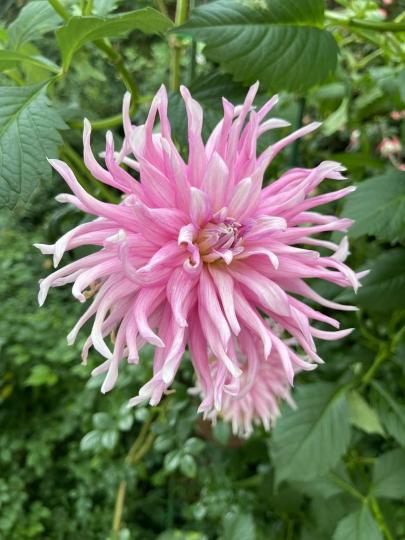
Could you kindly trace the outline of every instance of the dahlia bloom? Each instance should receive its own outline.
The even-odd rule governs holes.
[[[344,168],[336,162],[325,161],[313,169],[293,168],[263,188],[263,179],[269,163],[284,147],[318,127],[319,123],[312,123],[294,132],[258,154],[256,141],[268,130],[289,125],[283,120],[265,117],[277,103],[276,95],[258,110],[252,106],[258,84],[250,88],[243,106],[235,106],[223,98],[224,115],[204,145],[202,137],[203,112],[186,88],[180,88],[187,114],[189,149],[186,162],[181,156],[172,140],[167,111],[167,94],[163,85],[154,98],[145,125],[133,126],[129,117],[130,95],[125,96],[123,106],[124,143],[120,151],[115,153],[112,133],[106,135],[105,168],[96,161],[90,146],[91,126],[86,120],[83,135],[84,161],[93,177],[123,193],[120,204],[101,202],[85,191],[66,164],[58,160],[49,160],[74,193],[58,195],[57,201],[72,204],[95,219],[70,230],[53,245],[36,244],[43,254],[53,254],[54,266],[58,265],[65,251],[81,246],[98,246],[98,250],[56,271],[40,282],[39,302],[42,306],[50,288],[73,283],[72,293],[81,303],[93,296],[93,301],[67,337],[71,345],[82,326],[94,316],[91,333],[84,345],[82,357],[85,362],[91,346],[106,359],[93,373],[106,373],[102,388],[105,393],[115,386],[121,361],[138,364],[140,349],[147,343],[154,345],[153,376],[129,403],[133,405],[146,401],[156,406],[173,381],[187,346],[203,399],[198,410],[210,418],[219,412],[232,421],[236,432],[249,433],[254,422],[259,420],[268,428],[278,413],[277,400],[288,399],[296,371],[313,369],[322,361],[317,354],[314,339],[334,340],[346,336],[351,330],[326,331],[313,325],[313,320],[339,329],[339,322],[302,301],[306,299],[333,309],[352,310],[356,308],[338,304],[322,297],[305,282],[306,278],[318,278],[341,286],[358,288],[360,278],[343,262],[348,252],[346,237],[339,244],[317,237],[322,233],[347,231],[352,221],[314,212],[313,208],[341,198],[353,191],[351,187],[324,194],[317,194],[317,188],[324,179],[342,180]],[[330,255],[320,256],[317,247],[328,249]],[[154,129],[158,114],[159,128]]]

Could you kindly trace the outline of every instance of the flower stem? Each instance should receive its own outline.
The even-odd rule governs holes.
[[[362,28],[368,30],[372,30],[380,32],[405,32],[405,24],[398,22],[386,22],[366,20],[357,19],[357,18],[348,17],[344,15],[330,10],[325,10],[325,18],[332,22],[336,23],[341,26],[357,28]]]
[[[140,431],[129,451],[125,459],[125,463],[129,465],[136,465],[150,449],[155,439],[155,435],[149,431],[154,416],[153,413],[142,426]],[[121,527],[122,516],[124,507],[127,485],[126,480],[122,480],[118,487],[115,504],[112,527],[112,537],[118,540]]]
[[[394,540],[382,513],[379,507],[377,500],[374,498],[370,498],[369,501],[371,510],[380,529],[384,536],[385,540]]]
[[[294,127],[296,131],[301,128],[303,124],[303,120],[305,109],[306,101],[305,97],[298,97],[298,104],[296,122]],[[300,138],[297,138],[294,142],[292,146],[291,153],[291,166],[294,167],[299,165],[299,156]]]
[[[178,91],[180,84],[180,69],[182,49],[183,47],[181,41],[174,35],[169,35],[169,44],[171,52],[170,67],[170,89],[173,91]],[[180,26],[186,21],[188,10],[188,0],[177,0],[175,18],[175,26]]]

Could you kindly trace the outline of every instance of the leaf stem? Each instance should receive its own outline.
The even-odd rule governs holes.
[[[296,131],[301,128],[303,124],[303,119],[305,110],[306,102],[306,98],[302,96],[298,98],[298,104],[296,121],[294,127]],[[291,166],[293,167],[299,165],[299,156],[300,138],[297,138],[294,142],[292,146],[291,153]]]
[[[93,0],[87,0],[84,8],[83,13],[84,16],[88,16],[92,14],[91,13],[93,8]]]
[[[346,16],[340,13],[335,12],[330,10],[325,10],[325,18],[332,22],[336,23],[339,25],[351,28],[362,28],[368,30],[372,30],[380,32],[405,32],[405,24],[398,22],[383,22],[379,21],[363,20]]]
[[[170,66],[170,90],[177,91],[180,85],[180,75],[181,57],[183,45],[180,40],[173,34],[169,36],[169,46],[171,51]],[[188,0],[177,0],[175,18],[175,26],[180,26],[186,21],[188,10]]]
[[[385,540],[394,540],[393,536],[392,536],[387,524],[381,511],[378,503],[376,498],[372,497],[373,498],[369,498],[370,507],[373,514],[380,529],[384,536]]]
[[[59,0],[48,0],[48,2],[52,7],[65,21],[69,20],[71,16],[69,13],[61,3]]]

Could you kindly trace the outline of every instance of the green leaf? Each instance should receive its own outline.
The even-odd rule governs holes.
[[[391,498],[401,500],[405,495],[405,449],[396,449],[380,456],[375,463],[373,471],[373,477],[372,494],[377,497]]]
[[[405,304],[405,249],[399,248],[389,250],[376,258],[370,266],[370,274],[365,277],[362,281],[362,287],[360,288],[355,300],[358,305],[373,312],[390,312],[394,310],[403,308]]]
[[[92,16],[86,17],[72,17],[65,26],[59,29],[56,33],[57,40],[62,56],[64,70],[67,70],[71,62],[74,53],[86,44],[93,41],[109,37],[120,37],[124,36],[133,30],[137,29],[147,34],[160,33],[164,32],[172,26],[172,22],[161,13],[151,8],[145,8],[125,13],[103,17]]]
[[[380,411],[380,418],[387,432],[403,446],[405,446],[405,406],[398,403],[395,399],[381,384],[376,381],[372,381],[372,385],[382,399]]]
[[[98,412],[94,414],[92,419],[95,429],[102,430],[106,430],[110,428],[114,427],[114,419],[108,413],[104,412]]]
[[[323,476],[326,472],[336,466],[339,459],[346,451],[350,440],[350,428],[346,395],[332,384],[326,383],[316,383],[303,386],[296,393],[297,410],[293,410],[285,407],[273,433],[271,443],[277,483],[287,479],[301,481],[309,481],[317,477]]]
[[[347,122],[348,117],[349,101],[349,97],[344,97],[341,102],[340,106],[324,121],[322,125],[322,129],[323,133],[327,136],[331,135],[343,127]]]
[[[164,468],[167,472],[171,472],[178,468],[180,461],[181,456],[180,452],[176,449],[166,454],[164,461]]]
[[[58,379],[57,375],[52,371],[50,367],[44,364],[38,364],[33,367],[29,376],[25,381],[25,386],[39,386],[46,385],[51,386],[57,383]]]
[[[224,521],[223,540],[256,540],[256,535],[255,524],[252,515],[248,514],[234,513],[229,513],[225,515]]]
[[[93,450],[99,445],[101,436],[100,432],[96,431],[90,431],[81,439],[80,444],[80,448],[84,451]]]
[[[363,182],[358,186],[357,191],[348,198],[343,211],[344,215],[355,220],[354,225],[350,228],[349,237],[356,238],[366,234],[376,236],[379,240],[398,241],[405,240],[405,172],[393,170],[383,175],[372,178]]]
[[[61,17],[56,13],[50,5],[47,0],[41,0],[26,4],[20,11],[18,16],[10,25],[8,29],[9,37],[9,46],[13,49],[17,49],[23,44],[29,41],[33,41],[39,38],[45,33],[58,27],[62,21]]]
[[[382,540],[382,536],[376,523],[368,507],[364,505],[361,509],[348,515],[340,521],[333,535],[333,540]]]
[[[189,21],[177,30],[189,34],[194,38],[206,43],[205,53],[211,59],[220,63],[224,70],[232,74],[236,80],[252,83],[259,79],[265,87],[275,90],[285,90],[302,91],[325,80],[336,69],[338,48],[332,34],[322,28],[324,4],[323,0],[302,0],[298,3],[294,0],[267,0],[267,9],[254,9],[241,3],[228,0],[220,0],[200,7],[194,10]]]
[[[196,463],[193,457],[189,454],[186,454],[181,458],[180,463],[180,469],[183,474],[189,478],[195,478],[197,472],[197,468]]]
[[[30,64],[50,71],[56,73],[60,71],[59,67],[51,61],[44,57],[40,56],[34,56],[25,54],[18,51],[0,50],[0,71],[3,71],[7,69],[11,69],[17,66],[22,62],[26,62]]]
[[[118,440],[118,433],[115,429],[110,429],[102,433],[101,438],[101,443],[103,447],[110,450],[114,448]]]
[[[43,84],[25,87],[0,87],[0,154],[7,157],[0,161],[0,207],[14,208],[20,198],[24,202],[28,201],[41,180],[49,180],[51,176],[51,168],[45,157],[56,157],[58,153],[58,148],[63,142],[58,130],[67,128],[58,112],[53,108],[46,95],[46,88]]]
[[[384,436],[384,430],[382,426],[377,413],[357,391],[353,391],[348,394],[349,414],[351,424],[365,432],[371,434],[375,433]]]

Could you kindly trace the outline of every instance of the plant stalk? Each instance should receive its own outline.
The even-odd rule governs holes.
[[[173,34],[169,36],[169,46],[171,51],[170,66],[170,90],[177,91],[180,85],[180,76],[181,58],[183,46],[181,41],[177,37],[177,36]],[[180,26],[186,21],[188,10],[188,0],[177,0],[175,18],[175,26]]]
[[[367,20],[363,20],[355,18],[348,17],[344,15],[330,10],[325,10],[325,18],[330,21],[336,23],[341,26],[366,29],[367,30],[372,30],[380,32],[405,32],[405,24],[400,22],[384,22]]]

